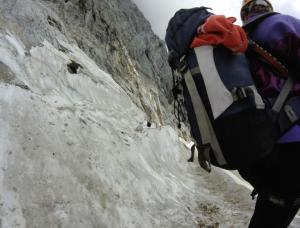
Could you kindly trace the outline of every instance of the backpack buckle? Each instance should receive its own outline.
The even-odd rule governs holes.
[[[246,89],[242,87],[240,87],[236,89],[236,94],[239,100],[241,100],[247,98],[248,95]]]
[[[299,118],[295,112],[294,112],[293,108],[289,105],[285,105],[284,110],[289,119],[291,123],[293,123],[297,122],[297,121]]]
[[[253,92],[251,88],[247,87],[236,87],[238,88],[233,88],[231,91],[231,92],[233,96],[234,100],[242,100],[248,97],[248,96],[253,94]]]
[[[183,75],[188,69],[188,67],[186,61],[186,57],[184,54],[180,59],[178,68],[179,72],[181,72]]]

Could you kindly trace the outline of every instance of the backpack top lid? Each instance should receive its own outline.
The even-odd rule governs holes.
[[[185,55],[189,48],[191,42],[196,34],[198,26],[204,23],[207,17],[214,15],[207,10],[211,8],[203,7],[195,7],[197,8],[186,9],[182,9],[176,12],[169,22],[166,33],[165,39],[169,52],[169,64],[171,68],[176,69],[179,65],[180,58]]]

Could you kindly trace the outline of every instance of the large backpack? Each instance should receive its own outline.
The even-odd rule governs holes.
[[[201,46],[194,49],[189,48],[190,44],[196,33],[198,27],[205,22],[206,18],[213,14],[205,7],[179,10],[169,22],[165,39],[169,52],[169,64],[172,69],[174,80],[174,87],[173,92],[176,98],[182,93],[192,135],[196,142],[199,162],[202,167],[208,171],[211,169],[210,164],[227,169],[237,169],[250,167],[271,152],[275,143],[282,134],[277,124],[273,124],[278,117],[272,111],[273,102],[264,102],[257,91],[252,78],[245,54],[235,54],[221,45],[217,46]],[[286,96],[282,96],[284,101]]]

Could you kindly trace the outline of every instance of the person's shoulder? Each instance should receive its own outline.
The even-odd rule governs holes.
[[[266,18],[261,24],[261,28],[267,29],[266,30],[266,32],[280,32],[284,33],[289,32],[296,33],[300,34],[300,20],[290,15],[277,13],[278,14],[270,15],[272,16]]]
[[[258,24],[257,29],[257,33],[265,35],[268,34],[268,39],[273,39],[277,40],[282,38],[285,34],[300,34],[300,20],[290,15],[277,13],[270,16],[266,18],[260,23]]]
[[[276,15],[277,17],[286,18],[293,18],[298,20],[300,20],[295,17],[291,15],[287,14],[278,13],[273,15],[275,16]]]
[[[297,18],[293,16],[287,14],[275,13],[277,14],[273,14],[268,17],[267,17],[265,21],[270,22],[279,22],[279,21],[287,23],[291,22],[295,23],[299,23],[300,25],[300,20]]]

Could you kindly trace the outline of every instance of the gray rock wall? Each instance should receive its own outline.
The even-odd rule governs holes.
[[[167,62],[167,55],[165,46],[163,41],[158,38],[152,31],[149,23],[135,5],[129,0],[42,0],[38,1],[28,0],[1,0],[0,5],[1,15],[0,20],[1,30],[10,29],[16,32],[28,48],[38,45],[45,39],[52,43],[55,47],[60,48],[57,39],[64,40],[71,43],[77,43],[80,48],[86,53],[103,69],[112,75],[116,81],[129,95],[132,99],[148,116],[149,120],[162,124],[166,122],[170,122],[169,109],[167,99],[171,99],[170,95],[171,83],[171,74]]]

